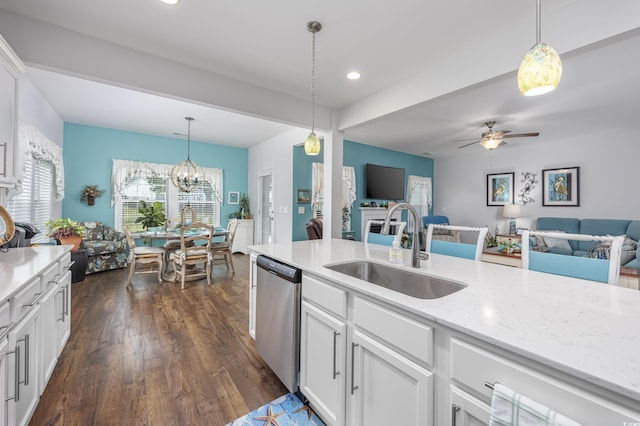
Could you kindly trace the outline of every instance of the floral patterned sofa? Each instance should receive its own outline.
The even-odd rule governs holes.
[[[90,274],[98,272],[126,267],[127,265],[127,244],[125,234],[105,225],[101,222],[81,222],[85,227],[85,234],[83,243],[88,255],[88,265],[86,274]]]

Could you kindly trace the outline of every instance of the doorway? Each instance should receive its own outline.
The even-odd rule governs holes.
[[[257,226],[257,234],[259,238],[259,244],[268,244],[274,242],[274,224],[273,193],[273,170],[269,170],[260,173],[259,179],[259,206]]]

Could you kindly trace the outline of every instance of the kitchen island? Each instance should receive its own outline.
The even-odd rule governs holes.
[[[427,419],[424,424],[452,424],[452,417],[458,416],[459,424],[485,423],[492,390],[479,380],[482,376],[488,385],[498,381],[585,424],[617,424],[640,421],[640,291],[482,262],[477,262],[435,254],[418,269],[410,268],[410,251],[405,249],[402,268],[465,285],[464,289],[439,299],[425,300],[415,298],[327,269],[325,265],[365,259],[388,264],[388,247],[345,240],[333,239],[251,246],[252,253],[265,255],[301,269],[303,273],[303,307],[301,389],[305,393],[305,326],[305,304],[339,321],[340,330],[334,332],[334,354],[336,345],[345,347],[333,363],[347,382],[345,401],[333,411],[310,396],[312,404],[328,424],[355,424],[364,411],[362,397],[358,401],[358,382],[364,379],[362,367],[352,367],[363,343],[373,335],[400,354],[412,366],[425,373],[429,412],[416,414],[413,418]],[[373,313],[369,317],[397,326],[393,331],[400,336],[413,331],[397,328],[398,324],[405,324],[429,341],[425,356],[418,356],[419,350],[408,350],[395,341],[396,336],[378,331],[379,324],[362,324],[366,309]],[[311,293],[320,294],[314,290],[305,298],[305,287],[344,292],[347,308],[337,313],[323,305]],[[336,391],[344,393],[340,384]]]

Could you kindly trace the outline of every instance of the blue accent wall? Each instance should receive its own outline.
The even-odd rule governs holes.
[[[177,164],[186,158],[186,140],[69,123],[65,123],[63,153],[65,172],[65,197],[62,203],[62,217],[69,217],[77,221],[100,221],[112,227],[114,223],[114,210],[111,206],[111,179],[113,159],[118,159],[165,164]],[[228,191],[248,192],[248,149],[198,142],[191,139],[191,157],[199,166],[224,169],[224,185],[223,202],[220,219],[222,226],[226,226],[229,214],[238,210],[238,205],[227,205]],[[106,192],[96,200],[94,206],[80,203],[80,194],[85,185],[97,185]]]
[[[351,228],[355,233],[356,240],[361,240],[360,229],[361,217],[359,208],[360,203],[375,201],[379,203],[386,200],[373,200],[365,199],[364,168],[367,163],[393,167],[400,167],[405,169],[405,180],[410,175],[429,177],[434,178],[434,163],[433,159],[426,158],[345,140],[343,144],[343,165],[354,167],[356,175],[356,199],[352,212]],[[292,237],[293,241],[307,240],[305,224],[313,215],[310,204],[297,204],[296,189],[300,188],[311,189],[312,162],[323,162],[322,151],[319,156],[311,157],[305,155],[303,147],[294,147],[293,154],[293,185],[294,191],[292,204],[294,207],[292,225]],[[298,206],[305,206],[305,214],[300,216],[297,212]],[[406,221],[406,212],[402,213]]]
[[[351,228],[355,233],[356,240],[363,240],[360,231],[361,217],[359,207],[361,202],[367,202],[376,201],[379,205],[381,201],[390,201],[388,200],[373,200],[365,199],[365,179],[364,172],[365,164],[369,163],[391,167],[400,167],[405,169],[405,188],[406,186],[406,180],[409,175],[428,177],[434,178],[434,161],[431,159],[372,146],[345,140],[343,146],[343,165],[354,167],[356,175],[356,194],[357,198],[352,209]],[[406,211],[404,211],[402,216],[406,219]],[[429,214],[432,214],[431,209]]]
[[[312,204],[299,204],[297,201],[297,189],[312,189],[312,163],[317,162],[325,162],[323,157],[324,149],[321,149],[320,155],[312,156],[305,155],[304,146],[294,146],[293,151],[293,185],[292,204],[293,208],[292,215],[292,240],[297,241],[308,240],[305,224],[313,217]],[[305,213],[300,215],[297,208],[304,207]]]

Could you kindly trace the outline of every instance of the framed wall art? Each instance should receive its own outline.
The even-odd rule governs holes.
[[[228,204],[239,204],[239,199],[240,199],[238,191],[229,191],[228,194]]]
[[[297,192],[297,203],[302,204],[309,204],[311,201],[311,191],[308,189],[298,189]]]
[[[503,206],[507,204],[513,204],[514,200],[514,190],[513,186],[514,182],[514,172],[509,173],[493,174],[487,174],[487,206]]]
[[[571,167],[567,168],[547,169],[542,171],[542,180],[543,206],[579,206],[579,167]]]

